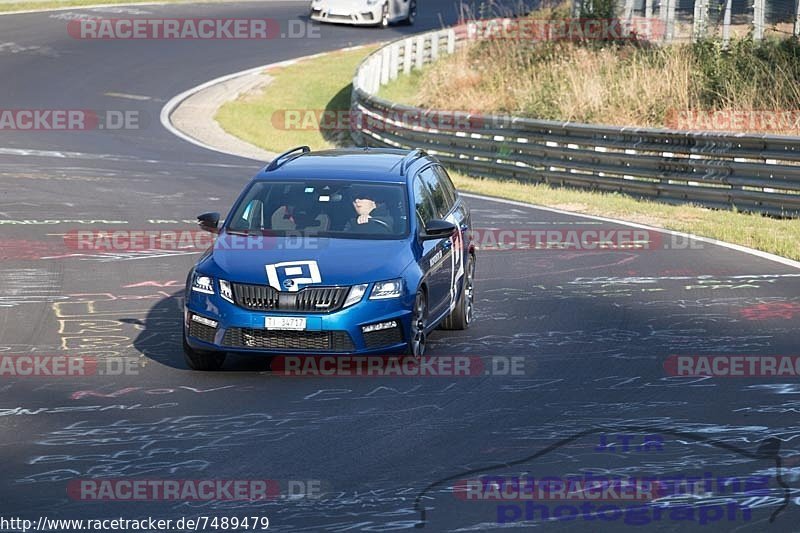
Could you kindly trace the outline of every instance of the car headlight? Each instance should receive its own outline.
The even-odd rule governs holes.
[[[369,284],[360,284],[352,286],[344,303],[342,308],[345,308],[359,302],[363,297]]]
[[[195,272],[193,276],[191,290],[194,291],[206,294],[214,294],[213,282],[213,278],[199,273]]]
[[[229,281],[221,279],[219,279],[220,293],[221,297],[226,300],[232,303],[234,302],[233,297],[231,285]]]
[[[403,288],[403,282],[401,278],[378,282],[375,283],[370,294],[369,299],[383,299],[396,298],[401,296]]]

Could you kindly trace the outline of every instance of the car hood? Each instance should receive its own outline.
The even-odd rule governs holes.
[[[210,254],[205,257],[197,267],[204,273],[239,283],[268,284],[267,265],[278,265],[274,270],[282,282],[287,277],[308,277],[309,270],[308,262],[313,262],[318,270],[321,280],[313,285],[348,285],[397,278],[414,259],[408,240],[372,240],[315,238],[307,239],[276,237],[265,238],[260,242],[256,238],[242,237],[236,247],[220,245],[219,238]],[[292,274],[293,265],[279,265],[291,262],[299,263]]]

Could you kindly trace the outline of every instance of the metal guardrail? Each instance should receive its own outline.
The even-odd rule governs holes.
[[[357,143],[365,145],[424,149],[452,168],[475,174],[625,193],[672,202],[693,202],[705,205],[795,217],[800,216],[800,139],[786,136],[691,132],[665,129],[621,127],[529,119],[504,115],[487,115],[427,110],[391,102],[377,96],[381,86],[463,46],[470,38],[468,26],[462,26],[420,34],[395,41],[370,54],[359,66],[354,76],[351,106],[351,134]]]

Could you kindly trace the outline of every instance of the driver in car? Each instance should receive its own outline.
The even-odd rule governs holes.
[[[393,230],[393,219],[390,215],[384,203],[377,203],[375,195],[367,193],[360,193],[355,196],[353,200],[353,206],[356,213],[356,216],[347,222],[343,231],[370,233],[391,233]]]

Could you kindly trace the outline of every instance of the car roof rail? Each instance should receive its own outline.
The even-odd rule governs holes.
[[[283,153],[274,158],[269,164],[266,169],[267,172],[274,170],[278,168],[286,163],[311,151],[310,147],[306,145],[302,146],[298,146]],[[294,155],[297,152],[301,152]]]
[[[420,149],[414,149],[407,154],[400,162],[400,175],[404,175],[413,162],[420,158],[428,156],[424,150]]]

